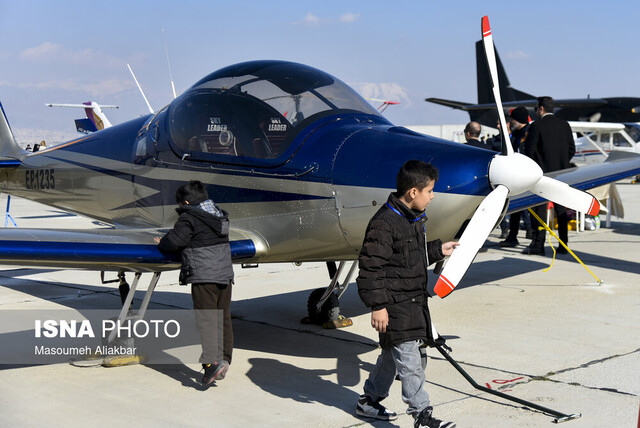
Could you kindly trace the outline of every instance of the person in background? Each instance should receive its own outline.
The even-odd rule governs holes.
[[[531,124],[525,143],[525,155],[533,159],[542,169],[544,173],[570,168],[570,161],[575,153],[575,144],[570,126],[567,121],[557,117],[553,113],[555,104],[550,96],[538,97],[536,112],[540,118]],[[532,241],[529,247],[523,249],[523,254],[536,255],[545,255],[544,246],[546,233],[545,229],[540,230],[537,224],[532,229]],[[554,204],[558,225],[558,236],[564,243],[568,243],[568,220],[566,207]],[[541,218],[546,218],[546,203],[533,208],[534,212]],[[561,254],[566,254],[567,250],[561,244],[556,251]]]
[[[478,138],[480,137],[481,129],[481,125],[477,122],[471,121],[465,126],[464,131],[464,135],[467,145],[484,149],[491,150],[490,146],[482,142]]]
[[[527,108],[520,106],[512,110],[510,117],[511,143],[515,153],[524,153],[524,144],[529,132],[530,120]],[[527,210],[515,212],[510,214],[509,219],[509,231],[505,239],[498,244],[502,247],[514,247],[520,244],[517,238],[521,217],[524,221],[527,238],[532,239],[530,217]]]
[[[230,307],[232,288],[234,276],[229,240],[229,223],[228,214],[217,206],[210,198],[203,183],[199,181],[190,181],[176,190],[177,210],[179,217],[172,230],[161,238],[153,238],[162,252],[181,252],[182,264],[180,275],[180,284],[192,284],[192,298],[196,315],[196,326],[201,337],[202,353],[200,360],[204,369],[203,384],[208,385],[215,381],[224,379],[231,363],[233,347],[233,334]],[[217,331],[219,326],[216,310],[222,310],[223,329],[222,354],[220,356]]]

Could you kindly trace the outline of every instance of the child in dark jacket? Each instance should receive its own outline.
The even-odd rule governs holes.
[[[205,186],[199,181],[191,181],[176,190],[179,217],[173,228],[162,239],[155,238],[160,250],[164,252],[181,252],[182,262],[180,277],[180,284],[192,283],[192,296],[196,317],[196,325],[201,338],[202,352],[200,359],[204,369],[203,384],[209,384],[216,380],[224,379],[231,362],[233,346],[233,334],[230,311],[231,292],[234,275],[229,242],[229,225],[228,214],[216,206],[208,196]],[[222,354],[219,347],[218,333],[222,333]],[[220,331],[220,318],[222,319],[222,331]],[[223,316],[219,317],[220,309]]]
[[[397,419],[397,414],[386,409],[379,402],[388,396],[389,390],[397,374],[402,384],[402,397],[415,421],[415,427],[454,427],[452,423],[446,423],[433,417],[428,394],[424,389],[425,375],[421,362],[420,346],[424,343],[433,344],[444,339],[434,336],[427,303],[427,266],[451,255],[457,243],[453,242],[443,243],[439,240],[427,241],[425,224],[426,220],[425,209],[434,197],[433,189],[438,176],[437,168],[421,161],[410,160],[402,166],[397,176],[397,192],[390,195],[387,201],[371,219],[367,229],[359,259],[360,272],[357,281],[359,294],[366,306],[372,308],[371,325],[379,332],[380,344],[382,351],[364,386],[364,395],[360,396],[356,409],[357,415],[385,420]]]

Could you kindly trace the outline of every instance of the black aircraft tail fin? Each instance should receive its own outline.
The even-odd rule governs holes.
[[[532,95],[518,90],[513,88],[510,88],[513,93],[515,98],[514,101],[529,100],[534,100],[538,97],[536,97]]]
[[[478,95],[478,104],[491,104],[495,103],[492,88],[492,84],[482,40],[476,42],[477,87]],[[513,88],[510,83],[497,51],[494,45],[501,96],[503,102],[535,99],[536,97]]]

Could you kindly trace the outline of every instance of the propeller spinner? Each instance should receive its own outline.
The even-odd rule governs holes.
[[[543,175],[542,169],[531,159],[519,153],[514,153],[511,143],[508,139],[507,127],[500,95],[494,47],[488,16],[483,16],[482,21],[483,40],[492,83],[492,88],[502,129],[502,154],[495,156],[489,167],[489,180],[494,189],[482,202],[471,219],[459,241],[459,245],[449,259],[435,286],[435,293],[443,299],[453,291],[466,272],[481,247],[496,224],[509,197],[530,191],[556,203],[595,216],[600,210],[599,202],[591,194],[572,188],[567,184]]]

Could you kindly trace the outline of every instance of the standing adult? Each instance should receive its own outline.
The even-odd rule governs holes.
[[[529,132],[525,142],[525,154],[536,162],[542,169],[544,173],[569,168],[571,159],[575,152],[575,144],[570,126],[567,121],[559,118],[553,114],[554,104],[552,97],[545,96],[538,98],[536,112],[540,118],[530,125]],[[544,255],[544,242],[546,234],[544,229],[540,230],[537,226],[533,226],[531,245],[524,250],[522,254],[531,254]],[[568,221],[566,208],[557,204],[554,204],[558,225],[558,233],[560,238],[564,243],[568,243]],[[546,203],[532,209],[539,217],[543,218],[546,211]],[[564,247],[558,246],[558,252],[563,254],[567,252]]]
[[[524,154],[525,150],[525,142],[529,132],[530,122],[529,113],[525,107],[519,106],[511,111],[510,118],[511,142],[514,152]],[[511,213],[509,216],[509,231],[505,240],[498,243],[502,247],[516,247],[519,243],[517,237],[519,230],[519,224],[522,217],[525,222],[525,229],[527,233],[527,238],[531,239],[531,225],[527,210]]]
[[[473,121],[467,123],[464,129],[464,135],[467,145],[488,150],[496,151],[500,151],[499,145],[497,150],[495,147],[496,143],[495,142],[496,137],[490,139],[486,142],[481,141],[478,139],[482,130],[480,123]],[[501,232],[500,238],[503,239],[508,235],[508,223],[506,218],[503,218],[500,224]],[[479,251],[486,251],[486,248],[483,248]],[[498,146],[501,140],[498,138]]]
[[[481,126],[479,122],[471,121],[465,126],[464,131],[464,135],[466,142],[466,144],[472,146],[484,149],[491,150],[491,148],[489,145],[482,142],[479,139],[481,131]]]

